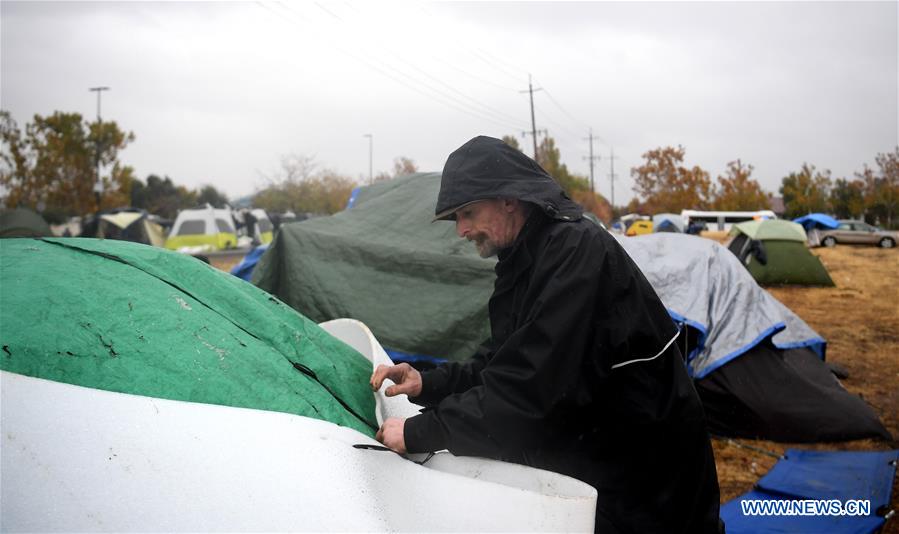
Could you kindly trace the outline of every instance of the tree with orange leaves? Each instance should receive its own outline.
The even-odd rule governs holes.
[[[653,149],[643,154],[645,161],[643,165],[630,169],[635,182],[634,191],[644,199],[643,206],[649,213],[679,212],[683,209],[709,209],[712,198],[712,186],[708,172],[697,166],[690,168],[683,165],[685,153],[685,148],[678,146]]]
[[[95,212],[102,207],[122,206],[129,203],[133,169],[118,162],[118,153],[134,140],[134,135],[120,130],[115,122],[85,122],[79,113],[56,112],[46,118],[35,114],[33,122],[28,124],[23,134],[7,111],[0,114],[0,140],[2,144],[0,155],[0,184],[7,190],[4,201],[7,207],[21,206],[61,216],[84,215]],[[102,194],[96,193],[98,159],[105,172],[100,177]]]
[[[763,209],[768,209],[769,201],[767,194],[762,190],[758,182],[750,177],[753,170],[753,165],[743,165],[740,159],[728,163],[727,175],[718,175],[718,186],[713,204],[713,209],[725,211],[749,211]]]

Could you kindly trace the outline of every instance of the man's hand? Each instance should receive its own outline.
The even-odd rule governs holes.
[[[389,448],[401,454],[405,454],[407,452],[404,439],[404,427],[405,419],[395,418],[388,418],[380,428],[376,434],[375,438],[380,442]]]
[[[416,397],[420,395],[422,390],[422,381],[421,374],[407,363],[402,363],[394,366],[379,365],[372,375],[370,380],[370,384],[374,392],[379,390],[385,378],[388,378],[396,384],[385,389],[386,396],[390,397],[401,394],[405,394],[411,397]],[[400,430],[400,438],[402,438],[402,430]]]

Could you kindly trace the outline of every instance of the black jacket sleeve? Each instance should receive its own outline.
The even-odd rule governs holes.
[[[410,401],[423,406],[433,406],[439,403],[448,395],[464,391],[481,384],[480,374],[484,367],[491,353],[489,346],[489,339],[479,347],[475,355],[466,362],[449,362],[429,371],[422,372],[422,392],[418,397],[410,398]]]
[[[502,458],[521,450],[539,448],[546,431],[546,419],[562,403],[573,403],[583,355],[589,353],[594,303],[598,292],[603,249],[594,233],[573,231],[550,235],[525,275],[529,279],[519,303],[509,307],[508,312],[517,314],[514,330],[506,336],[480,374],[480,383],[464,391],[447,396],[435,409],[408,419],[404,430],[407,449],[414,452],[448,449],[455,454]],[[498,284],[494,299],[502,291]]]

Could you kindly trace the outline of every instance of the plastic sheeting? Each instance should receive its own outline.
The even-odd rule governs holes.
[[[318,326],[259,289],[188,256],[140,244],[111,240],[60,238],[3,240],[0,244],[0,369],[20,374],[101,389],[163,398],[286,412],[326,420],[373,435],[376,428],[373,399],[367,385],[371,369],[367,361],[354,350],[322,331]]]
[[[767,532],[858,534],[874,532],[884,524],[884,519],[879,514],[888,507],[899,451],[859,452],[808,451],[789,449],[786,454],[759,482],[756,489],[722,505],[721,516],[726,524],[727,532],[733,534]],[[870,500],[870,513],[863,515],[788,515],[766,516],[743,514],[741,502],[749,500],[770,501],[785,500],[837,500],[842,504],[849,500]]]
[[[4,447],[0,448],[4,484],[0,485],[0,525],[3,531],[169,532],[592,532],[597,492],[587,484],[559,474],[504,462],[439,453],[420,466],[423,456],[407,459],[384,449],[369,436],[328,422],[290,414],[170,400],[102,391],[0,371]],[[391,364],[366,327],[357,321],[339,320],[322,326],[367,357],[367,375],[375,364]],[[365,381],[366,394],[376,399],[378,420],[417,413],[418,407],[402,396],[386,398],[381,391],[373,394]]]
[[[468,359],[489,335],[487,303],[493,288],[495,259],[480,259],[473,244],[458,238],[452,222],[432,222],[440,177],[440,173],[419,173],[358,189],[352,208],[328,217],[315,218],[282,227],[254,270],[251,281],[317,322],[348,316],[363,321],[385,347],[405,353],[457,360]]]
[[[697,346],[688,355],[688,368],[694,378],[702,378],[768,338],[780,349],[809,346],[823,358],[826,343],[823,338],[794,313],[759,286],[734,255],[724,247],[712,240],[684,234],[654,234],[629,238],[618,239],[643,272],[674,319],[698,330],[701,334]]]
[[[801,224],[807,232],[815,228],[833,229],[839,227],[839,222],[831,216],[820,213],[812,213],[805,216],[794,219],[793,222]]]
[[[495,260],[479,258],[473,245],[456,236],[452,222],[431,222],[440,178],[438,173],[412,175],[357,190],[352,208],[338,214],[284,226],[253,272],[253,282],[317,322],[348,316],[365,322],[385,347],[411,355],[463,360],[473,355],[478,345],[489,337],[487,302],[493,288]],[[823,357],[825,341],[803,321],[762,289],[729,250],[708,239],[678,234],[657,234],[619,240],[647,277],[673,317],[701,331],[700,345],[690,356],[690,370],[699,379],[772,335],[778,348],[812,346]]]
[[[782,350],[771,347],[769,343],[761,343],[704,378],[696,381],[695,385],[703,404],[709,431],[716,434],[754,439],[763,439],[793,443],[803,443],[873,438],[890,440],[891,436],[874,411],[860,396],[849,392],[842,386],[825,363],[807,347]]]
[[[246,281],[250,281],[252,273],[258,262],[261,257],[268,248],[268,244],[263,244],[254,248],[248,253],[244,257],[240,262],[231,269],[230,273]]]

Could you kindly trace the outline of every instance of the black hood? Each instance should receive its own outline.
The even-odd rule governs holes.
[[[466,204],[480,200],[502,198],[513,198],[535,204],[551,218],[563,220],[576,220],[581,218],[583,210],[580,205],[571,200],[551,176],[532,159],[499,139],[483,136],[478,136],[464,144],[449,156],[443,170],[435,213],[435,220],[454,220],[456,210]]]

